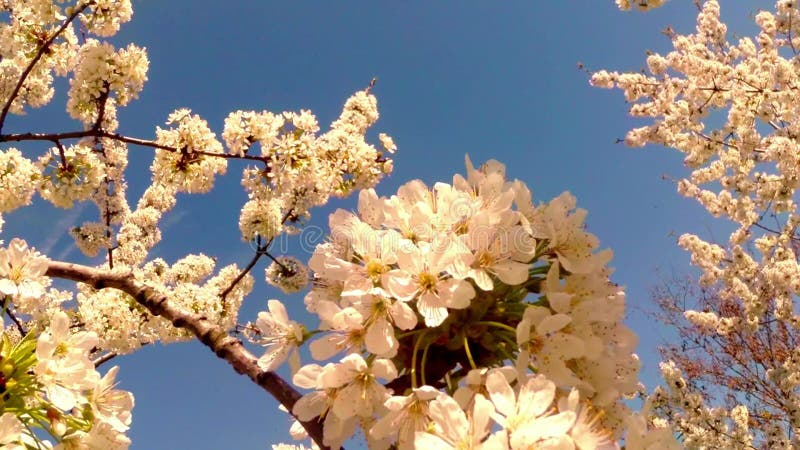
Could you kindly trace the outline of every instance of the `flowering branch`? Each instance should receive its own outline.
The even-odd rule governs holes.
[[[161,144],[154,141],[126,136],[120,134],[103,131],[102,129],[88,129],[90,130],[56,133],[32,133],[0,134],[0,142],[42,141],[40,140],[50,141],[68,139],[78,139],[88,137],[113,139],[120,142],[174,152],[180,152],[181,149],[174,147]],[[205,156],[218,157],[229,159],[240,159],[266,162],[267,158],[258,156],[246,155],[238,155],[222,153],[216,153],[194,150],[192,153]]]
[[[76,264],[49,260],[46,275],[52,277],[72,280],[90,285],[96,289],[111,288],[120,290],[130,295],[140,304],[148,309],[152,314],[166,318],[175,326],[191,331],[199,341],[208,347],[220,358],[228,362],[238,374],[245,375],[268,392],[290,411],[301,395],[275,372],[261,370],[257,363],[257,358],[244,347],[241,341],[230,336],[227,331],[206,319],[203,315],[190,313],[180,310],[171,305],[166,297],[151,287],[134,279],[130,273],[100,269]],[[322,443],[322,422],[313,421],[300,421],[313,440],[323,449],[329,448]]]
[[[37,52],[19,78],[0,114],[0,131],[1,131],[8,113],[14,101],[28,76],[36,64],[47,51],[55,40],[83,11],[94,3],[94,1],[88,1],[83,5],[75,9],[67,18],[55,33],[42,43]]]

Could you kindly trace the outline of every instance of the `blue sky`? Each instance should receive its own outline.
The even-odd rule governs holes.
[[[538,202],[549,200],[567,189],[577,196],[579,205],[589,211],[588,228],[615,252],[613,281],[628,287],[629,325],[641,336],[639,351],[648,388],[656,382],[657,344],[670,334],[643,314],[652,307],[649,290],[663,279],[662,273],[689,271],[688,256],[674,244],[678,235],[687,231],[724,241],[723,228],[691,201],[678,196],[672,183],[661,178],[666,174],[674,179],[686,173],[679,152],[661,149],[632,150],[614,142],[638,122],[630,119],[621,93],[590,88],[587,74],[576,67],[640,70],[647,50],[667,51],[670,41],[658,31],[669,25],[681,33],[692,30],[696,10],[689,0],[675,0],[648,14],[618,12],[612,0],[461,2],[262,2],[201,0],[161,2],[142,0],[134,2],[134,18],[113,40],[120,45],[133,42],[147,48],[151,64],[149,80],[139,100],[120,111],[121,133],[150,139],[172,110],[185,106],[204,117],[219,135],[224,117],[235,109],[313,110],[323,126],[336,118],[345,99],[375,78],[381,118],[373,130],[392,134],[399,148],[394,173],[376,188],[381,195],[389,195],[405,182],[417,177],[430,184],[462,171],[465,153],[478,163],[493,157],[507,164],[509,177],[526,181]],[[131,435],[134,449],[172,449],[267,448],[270,443],[289,440],[287,418],[268,395],[196,343],[152,347],[115,361],[123,367],[117,379],[137,396]],[[228,175],[209,196],[179,196],[178,208],[163,221],[164,240],[153,253],[171,262],[185,254],[201,252],[218,257],[221,264],[246,264],[252,250],[238,237],[238,211],[246,198],[238,184],[242,165],[232,162]],[[67,227],[93,217],[94,206],[72,211],[56,211],[45,207],[5,216],[4,241],[19,234],[51,256],[81,261],[66,234]],[[6,131],[63,131],[79,128],[65,116],[63,88],[50,108],[13,120]],[[303,311],[302,296],[287,297],[263,284],[263,263],[254,270],[259,284],[242,309],[241,322],[252,320],[270,297],[286,301],[291,313],[315,325]],[[130,199],[135,202],[148,180],[151,149],[131,148]],[[354,198],[315,210],[313,223],[323,227],[334,208],[355,208]],[[723,15],[737,15],[738,26],[746,26],[748,8],[733,12],[723,3]],[[289,253],[304,257],[296,242],[289,241]]]

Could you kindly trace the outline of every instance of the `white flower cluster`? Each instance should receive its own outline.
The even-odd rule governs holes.
[[[740,405],[727,412],[724,408],[710,408],[706,406],[702,394],[693,390],[688,386],[679,369],[671,361],[659,365],[667,387],[658,387],[650,399],[655,410],[676,412],[670,416],[670,424],[673,430],[682,434],[682,444],[687,448],[754,448],[754,437],[749,427],[748,418],[749,413],[745,405]],[[790,440],[784,435],[775,435],[767,444],[767,448],[796,448],[797,441],[789,447]],[[649,419],[659,421],[656,416]]]
[[[118,367],[114,367],[101,377],[88,357],[98,343],[97,336],[92,332],[74,330],[70,319],[64,311],[59,310],[52,316],[47,328],[37,339],[30,334],[15,344],[4,334],[0,347],[0,384],[3,390],[3,413],[0,417],[0,446],[13,449],[36,448],[70,449],[89,448],[127,449],[131,442],[125,434],[129,428],[134,400],[132,393],[116,389]],[[46,440],[36,429],[42,429],[56,440],[56,446]]]
[[[161,259],[155,259],[136,271],[135,275],[169,298],[170,303],[186,311],[203,314],[209,320],[227,329],[234,328],[239,309],[244,298],[252,289],[254,279],[247,275],[221,300],[220,295],[232,282],[240,272],[235,265],[226,266],[213,276],[215,265],[213,258],[200,254],[186,256],[171,266]],[[99,336],[102,349],[121,354],[131,352],[144,345],[156,342],[167,343],[187,340],[190,336],[186,331],[176,328],[166,319],[153,315],[126,293],[116,290],[108,289],[96,290],[84,285],[80,289],[77,297],[79,316],[83,319],[86,329],[93,331]]]
[[[622,322],[625,307],[624,294],[608,280],[610,251],[597,251],[598,240],[582,228],[586,212],[575,208],[575,199],[567,193],[546,204],[534,207],[528,188],[520,181],[507,181],[504,165],[492,160],[476,170],[467,159],[467,177],[456,175],[452,184],[438,183],[431,189],[418,180],[404,184],[392,198],[379,198],[372,189],[360,191],[357,215],[340,209],[330,216],[331,241],[318,246],[308,265],[314,271],[314,286],[305,299],[308,310],[321,318],[320,330],[308,333],[289,320],[278,301],[270,301],[270,313],[264,313],[258,336],[269,349],[264,359],[271,370],[313,334],[322,334],[309,344],[313,358],[324,361],[344,351],[341,361],[293,369],[295,385],[312,390],[295,405],[293,412],[301,421],[323,417],[325,444],[337,448],[361,427],[371,448],[386,448],[393,443],[408,448],[614,448],[631,416],[621,399],[636,392],[639,361],[633,352],[637,338]],[[653,439],[645,425],[639,428],[642,439],[670,442],[669,433]],[[503,430],[490,435],[493,424]]]
[[[104,109],[104,121],[101,125],[104,129],[113,130],[117,128],[115,106],[123,106],[137,97],[147,79],[146,75],[149,64],[145,50],[132,44],[126,48],[117,51],[110,43],[89,39],[81,47],[76,56],[74,76],[71,80],[67,110],[73,118],[80,120],[88,127],[97,121],[101,105]],[[101,101],[105,97],[105,102]]]
[[[34,163],[28,159],[18,150],[14,148],[9,148],[8,150],[0,151],[0,213],[12,211],[23,206],[30,204],[36,187],[36,181],[39,177],[39,173]]]
[[[283,230],[293,231],[283,226],[286,220],[293,222],[308,216],[308,210],[327,202],[331,196],[345,196],[355,190],[372,187],[383,175],[391,172],[393,162],[365,141],[365,132],[378,119],[377,102],[374,96],[362,90],[348,99],[339,118],[327,133],[317,136],[319,126],[315,117],[308,111],[274,114],[269,112],[235,111],[226,118],[223,136],[231,154],[245,156],[255,143],[260,146],[260,157],[267,167],[250,167],[245,169],[242,183],[248,193],[249,199],[242,209],[239,225],[245,241],[259,236],[268,241]],[[387,151],[392,152],[397,148],[391,138],[382,133],[380,139]]]

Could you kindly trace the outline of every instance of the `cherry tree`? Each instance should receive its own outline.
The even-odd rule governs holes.
[[[677,448],[669,423],[650,420],[651,401],[634,413],[625,401],[639,393],[637,337],[624,323],[625,293],[609,279],[611,254],[583,227],[587,213],[568,192],[546,202],[534,202],[525,182],[507,179],[504,164],[490,160],[476,167],[467,157],[465,174],[428,186],[418,180],[405,183],[393,196],[381,197],[371,188],[392,170],[393,139],[380,133],[377,146],[366,141],[366,133],[379,117],[372,83],[346,100],[340,116],[323,132],[312,112],[231,111],[218,136],[204,119],[186,109],[176,109],[150,138],[120,134],[117,111],[136,99],[147,79],[147,51],[133,44],[118,49],[107,40],[133,17],[130,0],[50,1],[9,0],[0,3],[7,21],[0,26],[0,168],[0,214],[28,206],[36,195],[62,209],[86,202],[96,205],[97,219],[69,230],[77,248],[88,256],[102,255],[103,263],[92,266],[49,258],[29,246],[22,236],[11,236],[0,252],[0,281],[5,327],[0,348],[0,444],[10,448],[127,448],[134,395],[116,388],[117,367],[101,374],[102,364],[151,344],[197,339],[219,358],[273,396],[296,421],[291,435],[321,448],[339,448],[358,431],[372,448],[620,448]],[[164,214],[177,207],[178,194],[207,194],[232,165],[239,170],[247,199],[238,218],[242,239],[253,243],[255,255],[243,266],[217,267],[213,256],[192,253],[172,262],[151,256]],[[338,210],[329,217],[329,240],[317,247],[309,262],[273,253],[272,244],[279,235],[299,233],[314,207],[355,193],[358,212]],[[302,324],[290,319],[282,302],[272,298],[255,318],[239,317],[239,309],[256,282],[274,285],[276,296],[307,290],[305,305],[320,323]],[[82,125],[68,131],[22,120],[12,131],[7,117],[52,103],[55,75],[69,79],[66,112]],[[146,149],[152,157],[149,186],[135,202],[127,200],[128,148]],[[610,85],[624,77],[605,73],[594,77],[595,84]],[[262,257],[272,261],[260,280],[251,271]],[[288,362],[292,380],[283,380],[274,370]],[[300,361],[298,347],[308,344],[313,361]],[[54,279],[74,282],[70,291],[54,288]],[[48,151],[38,153],[33,143],[47,143]],[[305,448],[280,443],[275,448]]]
[[[675,321],[681,337],[698,345],[701,359],[667,350],[675,359],[661,364],[666,383],[650,397],[658,417],[668,420],[688,448],[797,448],[800,444],[800,368],[794,340],[800,323],[795,304],[800,285],[797,230],[800,219],[797,209],[798,167],[798,60],[800,14],[796,0],[778,0],[773,9],[754,12],[757,33],[753,36],[735,36],[720,19],[720,2],[712,0],[698,2],[697,29],[692,35],[665,30],[675,49],[665,54],[649,53],[646,72],[596,72],[591,79],[595,86],[623,90],[633,116],[646,120],[646,125],[629,131],[624,141],[633,147],[655,144],[676,149],[685,155],[684,163],[692,173],[676,182],[679,194],[694,199],[711,214],[735,226],[726,243],[716,243],[691,234],[683,234],[677,242],[690,253],[693,264],[700,270],[699,286],[709,295],[699,297],[699,310],[675,305],[675,299],[667,302],[673,312],[680,312],[687,322]],[[645,1],[637,5],[647,10],[662,3]],[[635,2],[617,1],[625,9],[637,6]]]

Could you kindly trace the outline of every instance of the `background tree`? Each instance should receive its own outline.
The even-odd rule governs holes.
[[[665,361],[671,361],[680,372],[690,389],[701,394],[704,402],[732,410],[740,405],[746,406],[749,413],[749,424],[757,443],[765,443],[771,430],[777,425],[788,435],[792,435],[792,418],[796,413],[792,404],[786,401],[792,393],[774,381],[770,374],[784,372],[783,363],[793,355],[798,344],[797,330],[778,319],[768,310],[761,325],[753,331],[731,325],[747,319],[739,302],[721,299],[717,288],[700,286],[695,277],[673,277],[654,290],[653,297],[661,311],[653,316],[675,332],[676,336],[669,335],[659,352]],[[675,413],[672,405],[664,405],[656,411],[665,418]],[[713,320],[722,316],[727,320]]]
[[[734,37],[720,18],[720,2],[706,1],[699,5],[696,33],[686,34],[665,30],[675,49],[667,54],[649,53],[646,71],[636,73],[596,72],[591,81],[597,86],[622,88],[634,116],[648,119],[649,124],[629,131],[624,142],[631,146],[658,144],[679,150],[692,174],[678,181],[678,192],[702,205],[711,215],[725,219],[733,229],[727,242],[721,246],[689,233],[680,236],[679,245],[691,253],[692,261],[701,271],[697,288],[679,282],[676,297],[670,287],[659,295],[666,322],[677,327],[679,342],[664,349],[667,357],[675,358],[660,365],[667,383],[653,394],[654,409],[680,433],[685,446],[692,448],[796,448],[800,443],[797,350],[795,344],[799,322],[795,304],[800,283],[797,249],[798,127],[798,35],[800,20],[796,1],[777,0],[774,9],[755,12],[756,36]],[[688,295],[697,301],[685,305],[681,299]],[[689,324],[676,319],[682,313]]]

